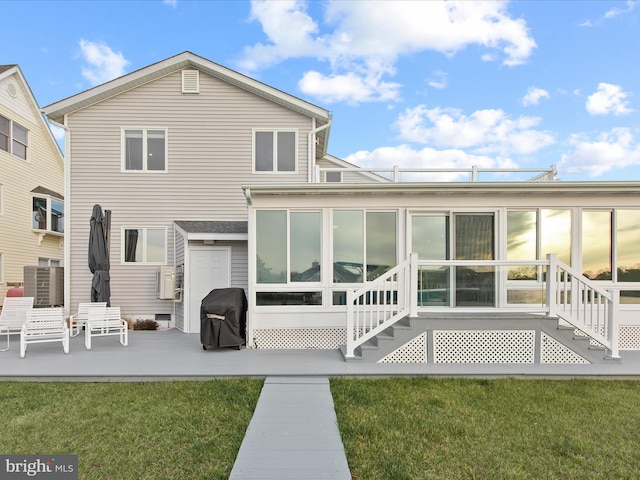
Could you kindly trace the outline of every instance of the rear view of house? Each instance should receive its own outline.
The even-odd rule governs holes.
[[[11,287],[24,283],[24,266],[47,266],[62,267],[64,260],[64,167],[62,154],[44,118],[21,70],[18,65],[0,65],[0,304]]]
[[[80,302],[89,302],[91,275],[86,262],[90,214],[95,203],[110,211],[111,303],[120,306],[129,317],[170,318],[184,332],[199,333],[200,302],[214,287],[248,287],[247,254],[247,208],[242,183],[307,183],[317,160],[325,154],[331,115],[325,110],[186,51],[185,52],[44,108],[48,118],[66,129],[66,180],[68,187],[68,231],[65,303],[72,313]]]

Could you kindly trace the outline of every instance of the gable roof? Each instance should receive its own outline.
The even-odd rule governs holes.
[[[34,112],[35,117],[51,143],[60,164],[64,166],[64,160],[60,146],[54,136],[49,125],[46,121],[33,93],[18,64],[11,64],[9,65],[0,65],[0,80],[14,76],[23,86],[28,98],[27,99]]]
[[[259,96],[315,119],[317,128],[330,123],[331,115],[329,111],[211,61],[187,51],[115,79],[49,105],[43,108],[44,113],[55,123],[63,124],[65,115],[72,113],[150,82],[154,80],[184,69],[193,68]],[[328,128],[317,133],[320,138],[320,145],[326,145]]]

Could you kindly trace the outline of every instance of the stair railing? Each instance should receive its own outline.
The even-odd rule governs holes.
[[[356,348],[407,315],[417,316],[417,271],[418,259],[417,254],[410,254],[409,258],[376,279],[355,290],[347,290],[347,334],[345,358],[354,358]]]
[[[558,260],[556,254],[547,254],[549,264],[547,274],[547,303],[550,316],[557,316],[606,348],[611,358],[619,358],[619,328],[616,314],[619,307],[619,290],[608,290],[596,284],[569,266]]]

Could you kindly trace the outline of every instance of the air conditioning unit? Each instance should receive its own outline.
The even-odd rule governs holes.
[[[49,307],[62,306],[64,303],[64,267],[36,266],[24,266],[24,295],[27,297],[34,297],[34,305],[38,307]]]
[[[156,273],[156,294],[158,299],[165,300],[174,300],[176,297],[176,274],[175,267],[160,267]]]

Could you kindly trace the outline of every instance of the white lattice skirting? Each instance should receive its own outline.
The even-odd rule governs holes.
[[[346,328],[298,328],[276,329],[260,329],[254,330],[254,344],[255,348],[266,349],[335,349],[346,343]]]

